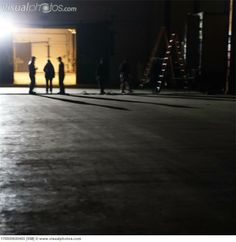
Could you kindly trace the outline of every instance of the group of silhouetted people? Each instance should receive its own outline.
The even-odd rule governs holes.
[[[130,72],[130,68],[127,59],[124,59],[121,63],[119,67],[119,71],[120,85],[121,93],[124,94],[128,91],[128,93],[132,93],[131,82]],[[103,58],[101,58],[97,66],[96,71],[96,79],[98,83],[101,95],[105,93],[105,89],[108,71],[107,65],[105,63]],[[52,93],[53,89],[53,80],[55,77],[55,70],[52,63],[49,59],[43,69],[45,74],[46,86],[46,93]],[[36,57],[33,56],[28,64],[29,70],[30,83],[29,94],[35,94],[34,90],[36,82],[35,79],[37,67],[36,69],[35,64]],[[65,95],[65,90],[64,81],[65,75],[64,64],[61,57],[56,58],[59,62],[58,74],[60,91],[58,94]],[[154,61],[152,64],[151,73],[150,79],[154,82],[157,75],[156,71],[159,72],[160,67],[158,62]]]
[[[130,70],[129,65],[127,59],[124,59],[120,65],[119,68],[120,85],[121,93],[125,95],[125,91],[128,90],[128,93],[132,93],[131,85]],[[105,91],[104,91],[106,83],[107,75],[107,68],[103,58],[101,58],[97,66],[96,73],[96,79],[98,83],[100,89],[100,93],[101,95],[105,94]]]
[[[55,70],[53,65],[51,61],[49,60],[48,59],[46,66],[45,64],[43,71],[44,69],[46,84],[46,92],[47,94],[50,89],[50,93],[52,93],[53,87],[53,78],[55,78]],[[29,71],[30,83],[29,94],[36,94],[34,91],[35,86],[36,82],[35,79],[37,67],[36,69],[35,64],[36,58],[37,57],[33,56],[30,61],[28,65]],[[60,90],[59,94],[60,94],[64,95],[65,93],[64,81],[65,75],[64,64],[61,57],[58,57],[59,65],[59,70],[58,74],[59,80],[59,86]]]

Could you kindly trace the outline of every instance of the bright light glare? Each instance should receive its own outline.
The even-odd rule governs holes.
[[[0,18],[0,37],[1,39],[6,37],[8,36],[15,31],[15,28],[13,22],[9,19],[1,17]]]

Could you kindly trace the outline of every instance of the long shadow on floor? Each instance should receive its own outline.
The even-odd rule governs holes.
[[[129,111],[131,110],[121,107],[111,106],[107,105],[103,105],[91,103],[89,103],[81,101],[73,100],[60,97],[52,97],[40,94],[37,94],[36,96],[50,99],[66,102],[77,104],[84,105],[94,106],[106,108],[125,111]],[[67,95],[70,96],[74,96],[72,95]]]
[[[13,96],[17,95],[18,97],[18,95],[25,96],[29,96],[29,94],[27,93],[0,93],[1,96],[6,96],[13,95]]]
[[[79,95],[70,94],[70,96],[82,98],[89,99],[104,100],[109,101],[124,102],[133,103],[148,104],[162,106],[177,108],[185,108],[194,109],[198,109],[198,107],[194,107],[182,105],[170,104],[161,103],[149,102],[137,101],[131,100],[117,99],[101,97],[96,97],[92,96],[94,97],[89,96]]]

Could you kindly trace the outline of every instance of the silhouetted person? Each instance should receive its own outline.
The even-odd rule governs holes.
[[[119,67],[120,79],[121,93],[124,94],[125,92],[126,87],[130,93],[132,92],[130,82],[130,77],[129,79],[130,74],[130,70],[127,60],[125,59],[120,65]]]
[[[162,60],[161,58],[154,58],[152,62],[149,74],[150,83],[153,90],[154,91],[156,91],[157,86],[161,84],[158,83],[159,79],[159,75],[161,74]]]
[[[55,72],[54,67],[49,59],[48,61],[44,68],[46,83],[46,93],[48,93],[48,89],[50,88],[50,92],[52,93],[52,89],[53,87],[52,83],[53,79],[55,76]]]
[[[57,58],[59,62],[59,86],[60,90],[59,94],[65,94],[64,80],[65,76],[64,63],[62,62],[62,58],[60,57]]]
[[[29,94],[35,94],[35,92],[33,91],[35,87],[35,77],[37,68],[35,68],[35,63],[36,57],[32,56],[30,62],[28,64],[29,73],[30,81],[31,81],[30,84]]]
[[[105,86],[106,76],[106,69],[103,58],[101,58],[98,64],[96,71],[96,79],[98,83],[100,90],[100,94],[105,94],[104,90]]]

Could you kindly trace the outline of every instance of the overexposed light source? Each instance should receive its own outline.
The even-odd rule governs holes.
[[[68,29],[69,32],[71,32],[71,34],[76,34],[76,30],[74,29]]]
[[[15,27],[14,24],[11,19],[7,18],[0,17],[0,39],[6,38],[7,37],[12,33],[15,31]]]

